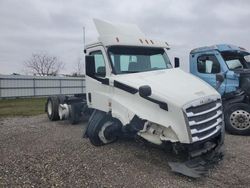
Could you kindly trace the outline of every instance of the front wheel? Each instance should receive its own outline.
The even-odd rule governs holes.
[[[88,125],[87,131],[87,135],[90,140],[91,143],[96,146],[100,146],[106,144],[111,143],[117,140],[119,133],[120,135],[121,129],[121,124],[116,120],[109,115],[103,112],[101,112],[96,110],[92,115]]]
[[[232,134],[241,135],[249,135],[250,133],[250,106],[246,104],[242,103],[234,103],[236,104],[231,104],[226,107],[225,112],[225,122],[226,126],[225,127],[228,132]]]

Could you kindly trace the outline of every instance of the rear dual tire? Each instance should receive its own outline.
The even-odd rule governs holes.
[[[48,118],[52,121],[56,121],[60,119],[58,111],[59,106],[59,102],[58,97],[54,96],[50,97],[48,97],[46,104],[46,110]]]
[[[60,120],[59,111],[59,105],[65,103],[65,96],[63,95],[57,95],[59,96],[54,96],[48,97],[46,104],[45,110],[47,113],[48,118],[52,121],[56,121]],[[70,123],[70,124],[74,125],[79,123],[81,119],[82,115],[82,111],[83,105],[79,103],[74,103],[70,105],[68,105],[69,109],[69,114],[68,119]]]
[[[81,119],[81,111],[80,107],[81,109],[81,104],[73,104],[69,105],[69,115],[68,119],[71,124],[74,125],[79,123]]]

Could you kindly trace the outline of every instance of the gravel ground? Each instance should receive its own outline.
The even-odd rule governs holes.
[[[250,137],[226,135],[226,153],[223,161],[213,169],[209,171],[207,176],[197,180],[178,175],[171,172],[167,162],[169,155],[158,149],[150,147],[132,140],[121,140],[112,144],[100,147],[93,147],[88,140],[82,138],[82,125],[71,126],[66,122],[49,122],[45,114],[32,117],[20,117],[0,119],[0,187],[96,187],[250,187],[250,162],[248,158],[250,157]]]

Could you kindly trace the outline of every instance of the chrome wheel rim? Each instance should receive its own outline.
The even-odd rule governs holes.
[[[108,139],[106,138],[104,134],[106,133],[104,133],[107,128],[113,125],[113,122],[112,121],[108,121],[106,122],[105,122],[98,134],[99,137],[102,142],[106,144],[113,142],[115,139],[116,138]]]
[[[52,113],[52,103],[49,99],[47,106],[47,111],[50,116]]]
[[[230,116],[230,122],[232,126],[236,129],[241,130],[245,130],[249,128],[250,128],[250,113],[244,110],[237,110],[233,112]]]
[[[58,114],[61,120],[63,119],[63,110],[61,106],[62,105],[59,105],[58,110]]]

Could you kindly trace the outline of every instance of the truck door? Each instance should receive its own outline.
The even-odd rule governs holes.
[[[219,62],[217,58],[214,54],[202,54],[204,55],[199,55],[196,62],[192,62],[196,64],[196,71],[197,69],[196,75],[208,83],[213,87],[215,88],[217,87],[216,74],[221,73],[222,73],[221,67]],[[223,94],[225,91],[225,82],[223,82],[217,91],[221,94]]]
[[[108,65],[106,56],[104,55],[105,53],[104,49],[101,47],[97,47],[86,53],[89,55],[94,56],[95,64],[95,72],[93,77],[90,77],[86,75],[86,96],[89,109],[90,108],[92,108],[107,112],[109,111],[109,107],[110,93],[109,81],[108,76],[109,74],[107,70]]]

